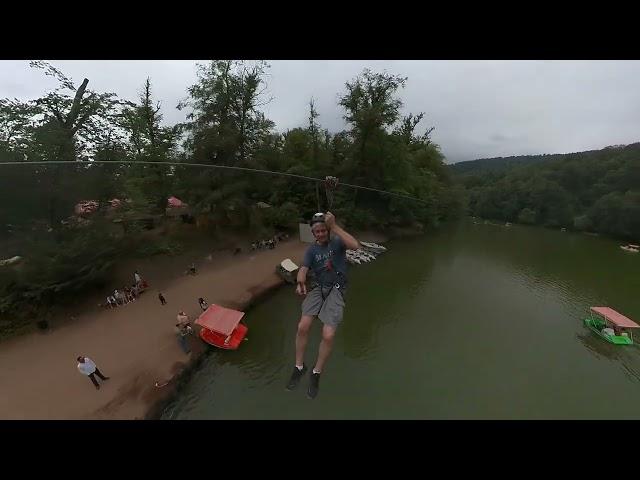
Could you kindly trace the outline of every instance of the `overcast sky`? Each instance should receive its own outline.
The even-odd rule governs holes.
[[[640,61],[270,61],[268,88],[273,99],[264,111],[280,131],[307,124],[309,98],[314,97],[322,126],[334,132],[344,129],[343,112],[337,104],[338,97],[344,90],[344,84],[367,67],[375,71],[383,71],[408,77],[407,87],[400,92],[405,112],[425,112],[422,129],[434,125],[433,140],[440,145],[449,163],[480,158],[529,154],[575,152],[640,141]],[[186,88],[196,80],[196,61],[50,61],[78,84],[86,77],[90,80],[89,87],[97,91],[110,91],[134,101],[146,77],[151,77],[155,96],[162,104],[166,124],[184,121],[184,113],[176,109],[177,103],[186,96]],[[44,75],[42,70],[30,69],[27,61],[0,61],[0,97],[35,98],[56,85],[55,80]]]

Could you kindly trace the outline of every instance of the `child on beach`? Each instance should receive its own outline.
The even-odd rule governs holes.
[[[206,311],[209,306],[207,302],[201,297],[198,300],[198,302],[200,306],[203,311]]]

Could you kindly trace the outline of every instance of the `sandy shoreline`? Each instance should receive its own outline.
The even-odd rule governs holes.
[[[188,356],[181,351],[173,330],[177,311],[183,308],[192,320],[200,313],[197,297],[203,296],[211,303],[244,310],[270,290],[283,283],[275,273],[275,267],[283,258],[290,258],[298,264],[307,245],[294,239],[280,244],[273,250],[218,257],[200,269],[198,275],[177,277],[162,288],[168,304],[162,307],[158,300],[153,278],[146,277],[152,287],[138,301],[119,308],[81,314],[76,321],[67,323],[46,333],[35,333],[7,340],[0,345],[0,419],[135,419],[157,416],[159,407],[173,394],[180,374],[192,367],[209,347],[196,337],[191,338],[192,353]],[[77,371],[75,358],[80,354],[89,356],[110,379],[97,392],[88,379]],[[154,387],[157,381],[163,382],[170,378],[172,382],[160,388]]]

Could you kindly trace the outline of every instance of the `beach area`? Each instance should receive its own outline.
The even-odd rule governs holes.
[[[197,275],[187,275],[166,271],[157,263],[153,273],[140,270],[150,287],[136,301],[113,309],[88,308],[74,318],[44,332],[36,332],[9,339],[0,344],[0,419],[133,419],[156,418],[162,405],[174,394],[181,378],[211,346],[204,344],[196,334],[189,337],[191,353],[186,355],[181,349],[174,331],[177,312],[183,309],[192,323],[201,312],[197,299],[202,296],[210,303],[244,311],[265,294],[283,284],[283,280],[275,273],[275,267],[286,257],[299,264],[307,245],[295,238],[278,244],[275,249],[241,253],[235,256],[230,252],[219,253],[200,263]],[[80,354],[91,358],[109,379],[103,382],[100,390],[96,390],[87,377],[78,372],[76,359]],[[158,290],[162,292],[168,303],[162,306],[158,298]]]

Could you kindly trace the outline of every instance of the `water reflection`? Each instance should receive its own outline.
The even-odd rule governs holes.
[[[610,361],[618,363],[625,373],[627,377],[634,381],[640,381],[640,348],[636,344],[627,346],[615,345],[608,342],[598,336],[586,327],[584,327],[584,332],[577,333],[576,336],[587,349],[591,353],[597,358],[605,358]]]
[[[389,255],[382,255],[375,261],[360,268],[352,273],[351,287],[347,297],[347,306],[344,323],[339,333],[343,338],[344,352],[347,357],[355,359],[364,358],[374,354],[384,340],[380,332],[385,326],[402,321],[403,314],[430,278],[435,264],[435,254],[424,247],[424,241],[406,242],[400,244],[404,250],[413,253],[393,256]],[[398,245],[392,242],[389,246],[390,252]]]
[[[612,241],[539,229],[460,225],[427,237],[390,242],[390,252],[371,263],[351,268],[345,322],[338,332],[321,401],[304,404],[304,394],[289,395],[283,391],[293,358],[296,327],[300,314],[300,301],[289,287],[247,313],[248,339],[236,352],[212,351],[181,397],[166,412],[175,418],[583,418],[634,417],[640,397],[640,356],[637,347],[620,347],[605,342],[581,324],[590,305],[610,305],[633,318],[640,319],[639,275],[627,257],[620,257]],[[309,340],[307,362],[316,357],[320,334],[318,321]],[[397,395],[408,388],[412,395]]]

